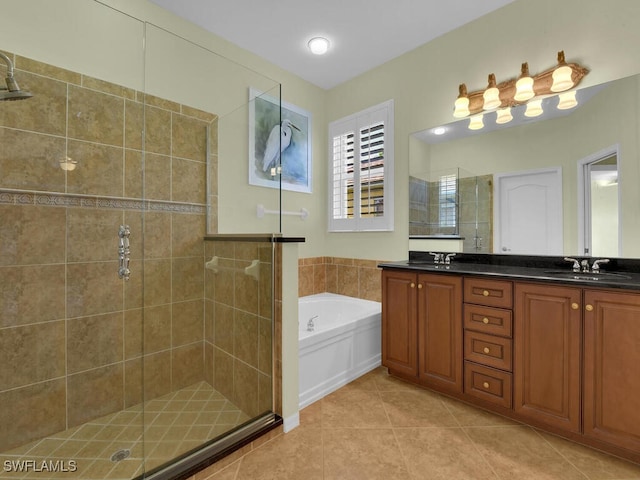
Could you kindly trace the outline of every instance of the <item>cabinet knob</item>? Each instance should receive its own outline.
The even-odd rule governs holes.
[[[489,319],[486,317],[485,316],[482,320],[482,321],[484,324],[488,324],[489,323]]]
[[[418,284],[418,289],[422,289],[423,287],[423,285],[422,284]]]
[[[573,310],[577,310],[579,307],[578,303],[573,303],[572,302],[571,307]]]
[[[488,347],[484,347],[483,350],[484,353],[486,354],[490,353],[490,349]]]
[[[489,292],[488,290],[484,290],[482,294],[486,297],[489,296]]]
[[[483,385],[484,388],[487,389],[488,389],[490,385],[489,384],[488,382],[484,382]]]
[[[594,308],[593,305],[589,304],[588,303],[585,307],[586,310],[590,312],[593,311]]]
[[[412,282],[410,285],[411,288],[415,288],[415,283]]]

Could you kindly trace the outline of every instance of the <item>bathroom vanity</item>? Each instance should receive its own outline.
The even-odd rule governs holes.
[[[594,273],[577,272],[561,257],[526,257],[502,255],[461,255],[448,265],[434,264],[432,258],[413,251],[408,262],[382,263],[382,364],[388,368],[390,374],[573,440],[640,463],[640,376],[635,369],[640,365],[640,260],[611,259],[607,270]]]

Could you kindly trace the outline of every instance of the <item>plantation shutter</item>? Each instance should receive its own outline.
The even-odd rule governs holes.
[[[330,140],[330,186],[329,231],[393,230],[393,225],[393,103],[390,101],[330,124],[329,130]]]

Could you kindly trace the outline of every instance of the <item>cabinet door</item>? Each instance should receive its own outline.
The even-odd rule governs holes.
[[[390,270],[383,270],[382,275],[382,364],[394,372],[417,377],[417,274],[413,273]]]
[[[453,392],[461,392],[463,384],[462,379],[463,364],[462,343],[462,278],[456,276],[432,274],[420,274],[418,278],[418,354],[419,376],[427,384],[444,388]]]
[[[640,449],[640,376],[636,370],[640,364],[640,294],[585,290],[584,381],[584,435],[639,452]]]
[[[514,332],[514,410],[522,416],[573,432],[580,432],[580,359],[581,337],[581,290],[577,288],[521,283],[517,283],[515,289]]]

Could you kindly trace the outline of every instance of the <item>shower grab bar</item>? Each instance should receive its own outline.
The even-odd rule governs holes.
[[[239,268],[227,267],[219,266],[219,257],[213,256],[211,260],[205,263],[205,268],[212,270],[214,274],[219,272],[223,270],[228,271],[243,271],[245,275],[253,277],[255,280],[259,280],[259,265],[260,263],[258,259],[254,259],[249,266],[243,268]]]
[[[264,205],[260,204],[257,207],[257,218],[263,218],[267,214],[274,214],[278,215],[278,214],[290,216],[300,216],[301,220],[305,220],[309,215],[308,209],[302,208],[298,212],[294,211],[289,211],[269,210],[265,209]]]

